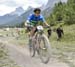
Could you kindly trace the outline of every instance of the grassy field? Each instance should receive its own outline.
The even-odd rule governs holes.
[[[66,26],[67,25],[63,26],[63,30],[64,30],[64,35],[60,41],[57,41],[57,35],[56,32],[52,32],[52,34],[49,40],[50,40],[50,43],[51,43],[52,49],[53,50],[53,57],[54,57],[56,58],[59,59],[60,62],[64,62],[67,63],[70,67],[75,67],[75,25],[69,25],[69,26]],[[17,36],[17,34],[13,37],[11,35],[7,37],[11,37],[9,38],[9,42],[15,44],[15,45],[25,46],[28,43],[28,37],[27,34],[25,33],[25,30],[23,28],[19,36]],[[10,30],[10,32],[6,32],[6,33],[11,34],[12,30],[13,30],[14,33],[16,33],[16,31],[13,29]],[[24,32],[22,33],[22,32]],[[47,33],[46,34],[47,34]],[[11,38],[11,39],[10,39]]]
[[[56,42],[56,45],[60,44],[61,46],[70,47],[75,47],[74,43],[75,45],[75,25],[71,25],[69,26],[64,26],[63,28],[64,32],[64,36],[62,37],[61,41],[57,41],[57,36],[56,32],[52,32],[52,34],[50,38],[50,41],[53,47],[53,44],[55,46],[54,42],[55,44]],[[24,41],[24,44],[27,40],[28,42],[28,35],[26,34],[24,28],[22,31],[24,32],[22,33],[18,36],[17,37],[17,33],[15,36],[15,40],[14,43],[16,40],[17,43],[20,42],[18,43],[22,42],[23,43]],[[14,33],[16,33],[15,31],[14,29]],[[11,33],[12,32],[8,33],[11,34]],[[12,30],[11,29],[11,31],[12,31]],[[17,38],[18,38],[18,39],[17,40]],[[17,42],[17,41],[18,41],[19,42]]]
[[[64,32],[64,36],[62,37],[61,41],[57,41],[57,36],[55,32],[54,31],[50,39],[51,45],[55,50],[56,48],[56,50],[52,52],[58,55],[58,59],[66,63],[71,67],[75,67],[75,25],[71,25],[69,26],[64,26],[63,28]]]

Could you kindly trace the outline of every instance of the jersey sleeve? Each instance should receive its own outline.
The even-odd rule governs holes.
[[[44,17],[41,15],[40,14],[40,18],[42,22],[46,22]]]
[[[31,22],[32,15],[31,13],[27,19],[27,22]]]

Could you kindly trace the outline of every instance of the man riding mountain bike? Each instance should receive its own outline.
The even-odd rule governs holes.
[[[49,26],[42,15],[41,14],[41,10],[39,8],[35,8],[37,9],[34,9],[34,13],[29,16],[26,23],[25,24],[25,25],[29,31],[29,40],[28,44],[29,46],[30,56],[33,57],[35,56],[35,52],[37,52],[37,53],[40,57],[41,61],[44,63],[48,63],[50,56],[50,45],[49,41],[47,37],[44,33],[43,28],[43,26],[48,27],[49,27]]]
[[[29,24],[33,26],[33,27],[30,31],[29,27],[28,28],[28,30],[31,32],[28,34],[32,37],[35,33],[37,31],[36,27],[40,20],[40,24],[41,23],[46,26],[49,26],[42,15],[41,14],[41,9],[37,8],[35,8],[34,11],[34,13],[30,15],[25,23],[25,27],[26,26],[29,26]]]

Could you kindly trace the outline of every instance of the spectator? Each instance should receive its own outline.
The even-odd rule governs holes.
[[[57,28],[56,32],[58,36],[58,39],[56,40],[60,40],[62,37],[63,34],[64,36],[63,28],[62,30],[62,25],[61,25]]]
[[[50,27],[47,31],[48,35],[48,38],[50,38],[52,31]]]

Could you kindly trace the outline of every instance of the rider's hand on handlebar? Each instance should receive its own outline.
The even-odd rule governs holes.
[[[50,25],[46,23],[42,26],[45,28],[49,28],[50,26]]]
[[[51,26],[46,22],[45,23],[45,27],[48,28]]]
[[[50,28],[50,26],[42,26],[45,28]]]
[[[47,24],[45,27],[45,28],[49,28],[51,26]]]
[[[25,27],[32,27],[34,26],[29,23],[25,23]]]

